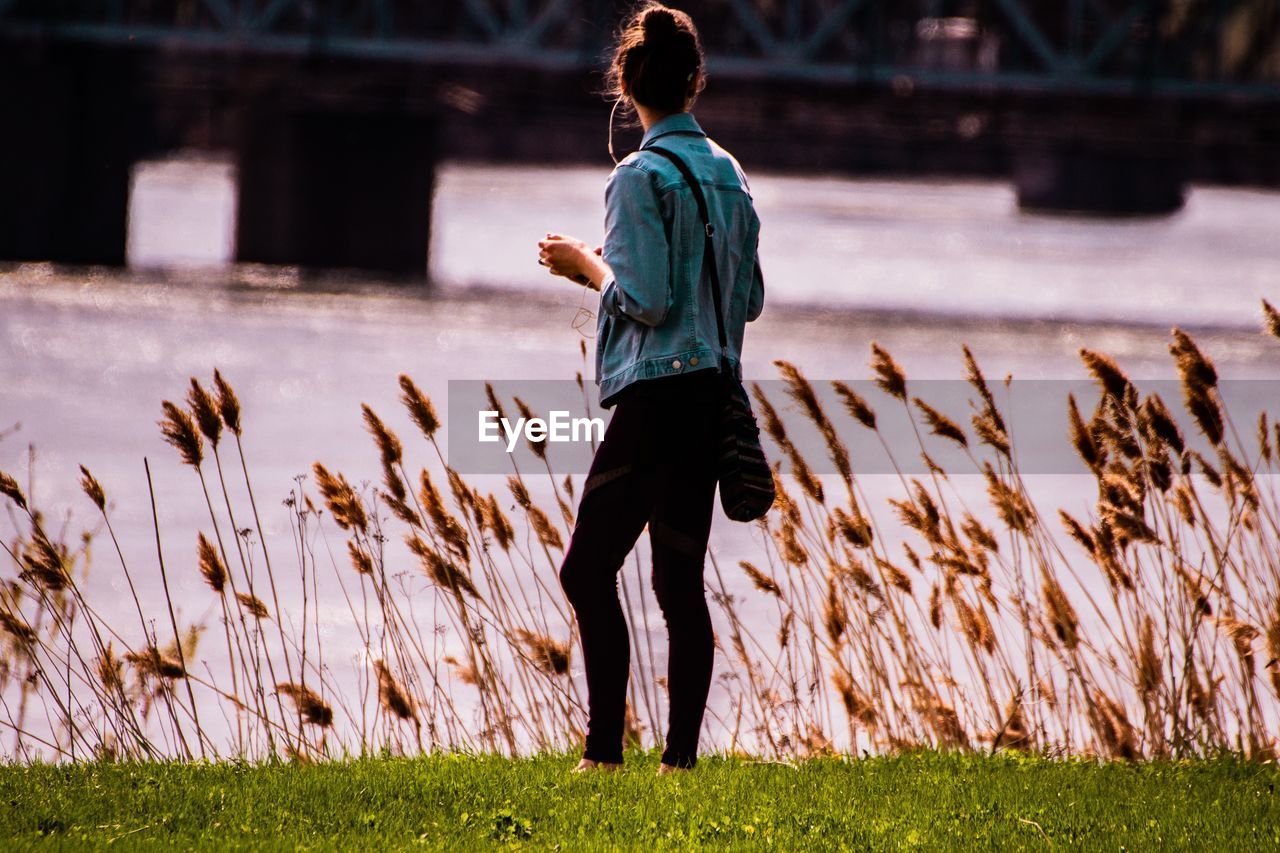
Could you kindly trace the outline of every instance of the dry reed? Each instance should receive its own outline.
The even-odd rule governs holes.
[[[723,655],[707,741],[733,751],[779,758],[924,746],[1102,756],[1124,760],[1237,753],[1260,759],[1276,755],[1280,700],[1280,510],[1270,483],[1280,471],[1280,424],[1263,412],[1248,440],[1237,435],[1211,359],[1189,335],[1175,328],[1169,350],[1180,378],[1189,434],[1159,395],[1142,396],[1114,358],[1085,348],[1079,357],[1100,391],[1091,411],[1069,395],[1063,432],[1097,495],[1090,505],[1041,509],[1016,463],[1013,428],[970,350],[961,350],[975,440],[940,408],[909,392],[906,371],[883,346],[871,345],[872,381],[910,420],[926,474],[911,478],[893,457],[900,492],[874,508],[841,430],[850,423],[887,441],[873,405],[845,382],[830,383],[839,405],[828,414],[814,385],[790,362],[777,363],[793,413],[816,428],[838,479],[839,500],[799,448],[778,401],[752,386],[764,433],[780,455],[776,508],[760,526],[759,552],[739,562],[738,591],[709,578]],[[509,476],[503,497],[483,493],[442,463],[436,409],[411,378],[401,375],[400,400],[440,473],[408,468],[414,452],[370,406],[361,409],[383,470],[381,487],[359,488],[318,461],[288,500],[297,576],[265,600],[254,589],[255,567],[271,563],[255,504],[256,541],[234,523],[236,508],[217,467],[224,507],[208,502],[212,533],[196,532],[195,565],[222,618],[227,660],[214,662],[196,647],[201,624],[178,624],[164,573],[162,609],[147,615],[132,583],[139,570],[116,548],[138,612],[137,626],[106,626],[80,589],[91,539],[49,532],[16,479],[0,472],[0,492],[23,520],[5,549],[13,571],[0,587],[0,690],[10,710],[0,722],[13,736],[6,756],[29,759],[50,743],[55,758],[215,754],[316,760],[349,749],[522,751],[573,746],[586,726],[574,624],[555,575],[573,519],[574,478]],[[202,471],[206,441],[215,460],[225,430],[235,437],[247,486],[241,405],[230,383],[215,371],[211,393],[193,378],[183,407],[165,400],[159,428],[183,464]],[[647,632],[651,605],[624,574],[621,587],[636,637],[627,732],[639,744],[660,741],[665,694]],[[363,662],[346,671],[328,661],[321,601],[346,603]],[[80,487],[115,539],[104,486],[82,467]],[[327,576],[320,569],[330,550],[319,502],[343,536]],[[940,443],[961,450],[969,468],[946,470],[935,461]],[[1264,302],[1265,328],[1280,338],[1280,313]],[[219,709],[228,729],[218,738],[208,710]],[[157,563],[164,555],[156,516]],[[489,387],[491,408],[505,406]]]

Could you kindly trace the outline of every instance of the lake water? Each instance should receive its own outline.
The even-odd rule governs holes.
[[[157,426],[161,400],[182,398],[191,375],[207,379],[216,365],[234,384],[245,408],[246,448],[272,553],[290,554],[288,515],[280,503],[316,459],[358,481],[379,479],[378,457],[361,424],[360,403],[369,403],[405,440],[417,465],[430,459],[398,404],[397,374],[410,373],[442,409],[450,379],[568,379],[584,369],[574,317],[596,298],[537,267],[535,240],[552,230],[600,241],[604,170],[445,166],[436,193],[430,288],[399,288],[372,281],[308,282],[292,271],[227,266],[233,228],[233,174],[225,163],[183,160],[141,167],[135,179],[128,271],[68,270],[33,263],[0,269],[0,435],[19,422],[22,428],[0,440],[0,469],[28,484],[50,520],[71,512],[78,523],[92,524],[91,507],[78,490],[78,464],[91,468],[117,506],[114,516],[126,554],[137,566],[155,563],[142,458],[151,460],[167,557],[173,561],[181,620],[217,618],[194,564],[194,536],[209,521],[194,475],[162,441]],[[1082,345],[1110,353],[1135,377],[1174,377],[1166,348],[1171,324],[1190,328],[1226,378],[1280,379],[1280,343],[1260,334],[1259,298],[1280,299],[1280,193],[1195,187],[1184,211],[1170,218],[1119,221],[1020,214],[1009,186],[1001,183],[864,181],[756,175],[752,184],[763,225],[761,252],[767,280],[767,311],[750,330],[744,363],[748,377],[774,377],[773,359],[786,358],[814,378],[867,379],[868,344],[875,339],[894,354],[912,378],[960,378],[960,343],[967,343],[990,378],[1080,379],[1087,376],[1076,355]],[[88,591],[109,618],[129,613],[113,557],[100,541]],[[329,658],[337,668],[359,650],[345,602],[320,601]],[[1031,482],[1036,495],[1084,514],[1091,498],[1086,477],[1042,474]],[[755,552],[746,530],[718,517],[712,543],[723,567]],[[485,490],[501,491],[502,478],[477,478]],[[981,479],[961,487],[982,504]],[[892,495],[895,484],[882,477],[872,491]],[[745,582],[733,571],[731,587],[749,598]],[[0,536],[13,537],[9,521],[0,519]],[[28,443],[36,446],[36,466],[28,467]]]

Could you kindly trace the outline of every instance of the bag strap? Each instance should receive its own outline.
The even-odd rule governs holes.
[[[704,265],[709,268],[721,356],[721,366],[725,373],[729,373],[727,337],[724,324],[721,288],[718,273],[713,240],[715,230],[709,219],[709,213],[705,198],[699,183],[683,159],[670,150],[657,146],[651,146],[641,150],[656,152],[663,156],[674,164],[690,187],[694,196],[704,228]]]

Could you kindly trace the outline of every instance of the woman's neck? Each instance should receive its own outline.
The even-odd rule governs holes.
[[[655,110],[633,101],[634,107],[639,117],[644,131],[647,132],[652,125],[663,119],[677,113],[673,112]]]

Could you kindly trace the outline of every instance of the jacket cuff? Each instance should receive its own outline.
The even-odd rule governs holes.
[[[618,296],[615,278],[612,274],[608,274],[601,282],[601,300],[600,305],[602,310],[608,315],[615,318],[619,314],[618,303]]]

